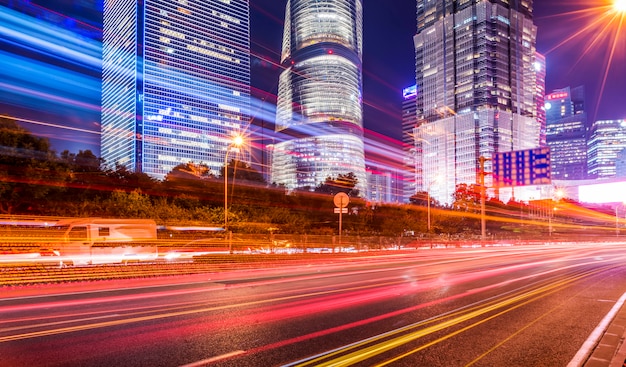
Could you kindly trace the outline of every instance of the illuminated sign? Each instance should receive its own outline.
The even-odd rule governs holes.
[[[546,99],[551,100],[562,99],[567,98],[569,97],[569,93],[565,92],[559,92],[557,93],[553,93],[549,95],[546,96]]]
[[[495,187],[527,186],[528,185],[542,185],[551,183],[550,158],[550,151],[549,147],[538,148],[519,151],[513,151],[495,154],[492,159],[493,163],[493,179]]]
[[[403,98],[406,99],[413,97],[417,95],[417,87],[418,86],[414,85],[413,86],[403,89]]]

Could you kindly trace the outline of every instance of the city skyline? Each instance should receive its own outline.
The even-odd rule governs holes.
[[[364,54],[363,58],[364,98],[364,125],[366,134],[382,135],[391,144],[398,144],[401,139],[401,90],[414,83],[414,54],[412,38],[416,31],[415,0],[397,0],[392,7],[369,1],[364,2]],[[559,45],[592,19],[583,13],[571,13],[577,9],[591,9],[599,5],[589,2],[554,1],[535,2],[535,22],[538,26],[538,51],[547,53],[547,68],[546,87],[548,91],[571,85],[585,85],[588,93],[589,114],[590,120],[623,118],[626,114],[626,105],[620,102],[626,92],[626,72],[619,73],[619,63],[614,60],[623,60],[625,50],[619,49],[615,52],[613,64],[610,68],[602,100],[598,96],[605,63],[603,49],[597,49],[578,60],[585,52],[587,39],[581,36]],[[281,72],[278,64],[284,12],[284,3],[273,0],[256,0],[251,3],[251,60],[252,94],[269,104],[275,97],[277,75]],[[79,130],[62,130],[54,126],[45,127],[41,124],[58,125],[58,121],[54,121],[54,112],[40,111],[36,114],[32,112],[19,116],[33,121],[24,126],[53,140],[53,147],[58,151],[68,148],[73,152],[90,148],[99,153],[99,121],[70,116],[66,122],[71,128],[78,126]],[[15,105],[5,105],[5,113],[15,109]],[[2,0],[1,5],[10,5],[11,0]],[[600,111],[595,112],[597,105]]]

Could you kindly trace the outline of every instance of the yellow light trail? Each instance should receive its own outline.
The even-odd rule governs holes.
[[[555,283],[549,283],[533,290],[519,293],[500,301],[496,301],[480,306],[461,311],[447,316],[452,318],[434,325],[364,348],[358,349],[375,341],[385,339],[394,334],[398,334],[417,327],[443,319],[444,317],[431,320],[429,322],[410,325],[359,343],[352,344],[342,349],[335,350],[331,353],[295,365],[299,367],[312,365],[334,367],[349,366],[366,360],[421,338],[499,310],[505,308],[501,311],[462,328],[387,361],[376,366],[384,366],[434,345],[525,305],[561,290],[576,281],[599,273],[606,269],[602,269],[571,276]],[[355,350],[351,353],[340,355],[350,350]],[[326,359],[334,356],[339,356],[331,360]]]

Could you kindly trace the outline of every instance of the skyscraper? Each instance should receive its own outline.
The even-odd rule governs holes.
[[[585,179],[587,175],[587,137],[588,131],[586,114],[584,108],[584,88],[580,86],[575,88],[568,87],[556,90],[545,96],[546,101],[545,105],[547,121],[547,142],[551,152],[551,179],[566,180],[578,180]]]
[[[535,60],[534,67],[536,78],[536,92],[535,96],[536,100],[535,104],[536,106],[536,119],[540,129],[539,145],[543,147],[547,145],[546,136],[547,123],[545,107],[546,81],[546,60],[545,56],[538,52],[535,55]]]
[[[336,177],[340,174],[354,173],[359,181],[358,187],[363,193],[366,183],[362,119],[362,0],[287,0],[281,60],[284,69],[279,79],[276,119],[276,131],[281,133],[281,141],[273,146],[272,182],[283,184],[289,189],[304,188],[312,189],[329,177]]]
[[[418,124],[417,105],[417,96],[418,92],[416,84],[403,89],[402,94],[402,142],[404,158],[404,169],[402,201],[407,203],[410,197],[417,192],[418,180],[421,180],[421,160],[417,160],[418,155],[416,151],[415,142],[413,131]]]
[[[250,87],[249,36],[249,3],[245,0],[181,0],[168,2],[155,0],[105,0],[104,7],[102,121],[101,154],[109,165],[119,164],[161,179],[178,164],[191,162],[207,164],[216,174],[224,164],[225,154],[234,135],[243,133],[249,121]]]
[[[417,97],[417,114],[425,122],[415,129],[416,146],[421,155],[423,174],[419,190],[430,191],[431,196],[442,203],[451,203],[456,184],[479,182],[479,157],[491,158],[495,153],[539,147],[540,127],[537,121],[537,76],[534,66],[536,55],[536,29],[532,19],[532,1],[515,0],[507,2],[495,0],[472,1],[450,0],[417,0],[417,33],[414,38],[416,53],[416,81],[420,92]],[[485,170],[490,171],[491,165],[488,161]]]
[[[615,177],[617,174],[616,166],[618,161],[618,156],[626,147],[626,119],[619,120],[600,120],[593,123],[588,143],[588,174],[590,178],[602,179]]]

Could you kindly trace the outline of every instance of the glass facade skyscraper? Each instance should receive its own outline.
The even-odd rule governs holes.
[[[593,123],[588,143],[588,174],[590,178],[599,179],[614,178],[617,174],[618,157],[626,148],[626,119],[619,119],[617,120],[600,120]]]
[[[556,90],[545,97],[545,104],[547,120],[547,142],[551,152],[551,178],[559,180],[579,180],[587,178],[587,141],[588,129],[587,118],[584,107],[584,88],[580,86],[575,88],[568,87]]]
[[[359,181],[358,187],[363,193],[366,183],[362,119],[362,0],[287,0],[281,60],[284,69],[279,79],[276,119],[276,131],[280,133],[280,141],[273,146],[272,173],[272,182],[283,184],[290,190],[301,188],[312,189],[329,177],[336,177],[340,174],[354,173]]]
[[[404,168],[402,202],[409,202],[410,197],[417,193],[418,181],[422,179],[421,160],[415,159],[419,156],[416,151],[415,142],[413,131],[419,124],[418,120],[416,99],[418,93],[417,86],[415,85],[403,89],[402,94],[402,144],[404,157],[403,158]]]
[[[249,29],[249,4],[247,0],[182,0],[174,1],[152,0],[104,0],[102,120],[101,155],[109,165],[120,164],[132,170],[146,173],[157,178],[162,178],[178,164],[191,162],[207,164],[216,174],[224,164],[224,158],[233,136],[244,132],[249,122],[250,88]]]
[[[457,183],[473,184],[479,181],[479,157],[491,158],[495,153],[539,147],[541,127],[537,121],[537,72],[534,67],[536,59],[536,28],[532,19],[532,1],[514,0],[510,1],[488,0],[476,1],[454,0],[417,0],[417,33],[414,38],[416,53],[416,80],[418,89],[417,102],[418,119],[425,122],[415,129],[416,149],[421,155],[423,177],[418,191],[430,189],[432,197],[444,204],[450,203]],[[491,165],[488,161],[484,170],[491,171]],[[491,183],[488,175],[487,186]]]

